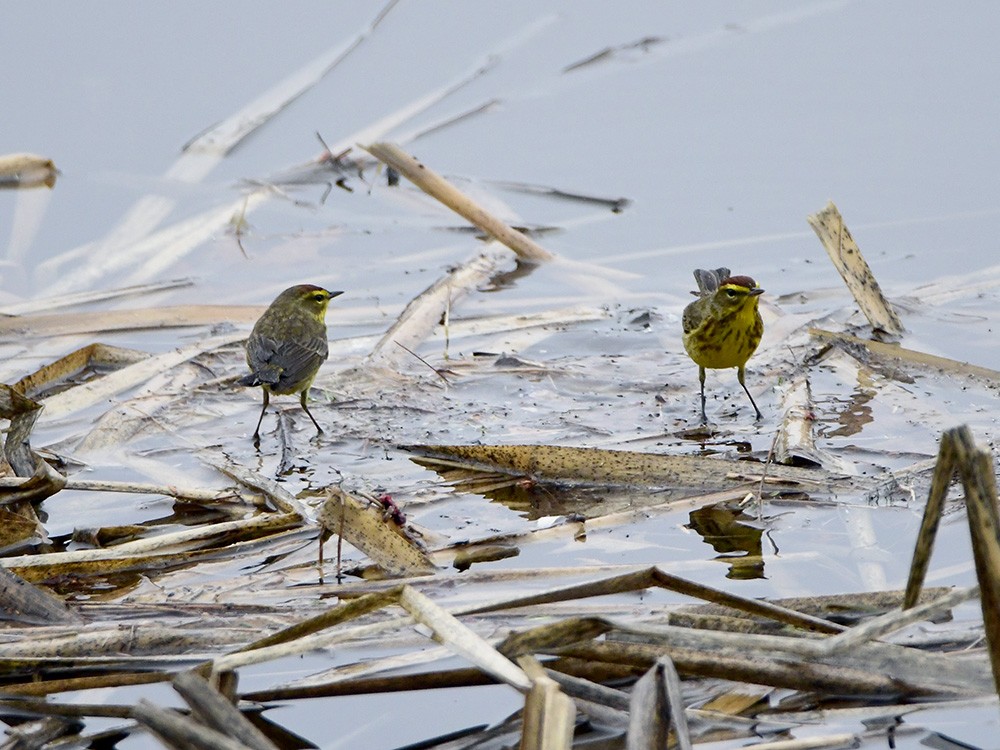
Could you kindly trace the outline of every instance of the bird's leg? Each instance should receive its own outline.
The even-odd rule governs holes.
[[[741,365],[738,369],[738,380],[748,397],[756,413],[756,419],[758,420],[762,419],[762,415],[745,383],[745,368]]]
[[[307,406],[307,399],[308,387],[301,392],[300,403],[303,409],[315,426],[318,434],[323,434],[323,430],[310,412]]]
[[[269,402],[269,392],[267,388],[262,388],[263,396],[263,403],[260,415],[253,436],[253,438],[255,445],[259,445],[259,430]]]
[[[706,369],[699,365],[700,396],[701,410],[701,421],[702,425],[707,425],[707,418],[705,408],[706,404],[705,389]]]

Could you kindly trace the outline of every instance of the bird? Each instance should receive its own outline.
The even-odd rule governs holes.
[[[259,445],[259,430],[270,399],[270,394],[283,395],[299,393],[301,406],[321,435],[322,429],[307,407],[307,393],[320,367],[328,356],[325,317],[329,301],[344,292],[330,291],[312,284],[301,284],[290,287],[279,294],[255,324],[246,343],[246,362],[251,372],[239,379],[238,384],[249,387],[261,386],[263,393],[263,405],[253,437],[254,443]]]
[[[712,270],[696,269],[694,274],[698,287],[698,298],[685,307],[682,319],[684,348],[689,356],[699,367],[702,424],[707,424],[705,409],[705,386],[706,368],[716,369],[737,368],[739,382],[750,400],[759,421],[762,415],[745,383],[745,364],[757,349],[764,330],[763,322],[758,307],[759,296],[764,292],[751,277],[743,275],[732,276],[728,267]]]

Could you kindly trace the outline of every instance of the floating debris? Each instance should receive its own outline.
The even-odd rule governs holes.
[[[59,172],[54,165],[53,160],[30,153],[21,153],[0,156],[0,189],[24,189],[42,187],[53,188]]]

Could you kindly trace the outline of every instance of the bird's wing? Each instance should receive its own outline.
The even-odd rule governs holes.
[[[682,321],[682,325],[683,333],[686,334],[694,330],[697,326],[696,316],[692,305],[688,305],[683,312]]]
[[[325,336],[314,337],[303,343],[277,340],[262,336],[255,336],[247,343],[247,359],[253,374],[260,384],[268,384],[276,392],[290,388],[316,370],[328,356],[328,343]]]

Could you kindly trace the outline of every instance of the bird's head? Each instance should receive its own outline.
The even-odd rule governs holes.
[[[714,302],[723,308],[733,310],[748,307],[756,307],[758,296],[765,291],[758,287],[755,281],[750,277],[742,275],[728,277],[721,280],[718,289],[713,293]]]
[[[318,286],[309,284],[302,284],[287,289],[279,296],[285,298],[291,303],[310,314],[322,319],[325,315],[328,304],[331,299],[342,294],[342,291],[330,291]]]

